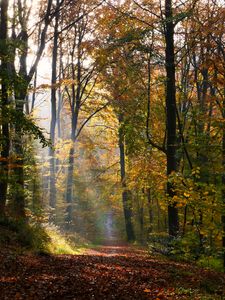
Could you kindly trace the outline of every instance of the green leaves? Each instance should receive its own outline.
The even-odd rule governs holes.
[[[42,147],[50,147],[51,143],[50,139],[47,139],[44,134],[44,130],[35,124],[34,120],[27,116],[22,112],[17,110],[14,108],[10,106],[4,108],[4,119],[0,121],[2,122],[6,122],[17,128],[23,135],[30,134],[35,138],[33,139],[39,139],[41,144],[42,144]]]

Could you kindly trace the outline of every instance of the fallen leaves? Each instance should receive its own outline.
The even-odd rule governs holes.
[[[218,277],[218,281],[223,288],[225,277],[214,272],[204,271],[194,267],[179,263],[157,259],[148,255],[144,250],[133,247],[116,247],[110,246],[88,251],[85,255],[63,255],[44,257],[31,255],[27,256],[13,256],[9,254],[0,255],[0,290],[1,300],[58,300],[70,299],[85,300],[91,299],[104,300],[108,300],[112,299],[121,300],[131,299],[146,300],[200,299],[200,282],[207,282],[206,278]]]

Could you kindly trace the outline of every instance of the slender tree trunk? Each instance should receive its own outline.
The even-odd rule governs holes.
[[[37,70],[36,70],[34,75],[33,90],[34,88],[32,95],[31,110],[31,112],[33,112],[35,104],[36,99],[36,95],[37,81]]]
[[[71,141],[72,143],[69,154],[69,162],[67,178],[66,191],[66,204],[67,202],[66,216],[65,220],[68,228],[71,223],[72,223],[73,217],[73,187],[74,167],[74,162],[75,146],[76,132],[78,120],[80,105],[79,99],[77,98],[76,97],[76,93],[74,83],[72,86],[72,110],[71,131]],[[75,70],[73,65],[73,79],[75,79]]]
[[[57,136],[59,140],[61,137],[61,117],[62,101],[62,93],[60,88],[59,86],[58,93],[58,99],[57,116]],[[59,172],[60,166],[60,160],[58,157],[56,160],[55,173],[57,174],[58,170]]]
[[[80,102],[77,98],[76,106],[73,112],[72,113],[72,122],[71,127],[72,125],[71,138],[72,144],[70,149],[69,156],[69,162],[67,178],[66,191],[66,200],[67,204],[66,223],[68,224],[72,222],[73,202],[73,187],[74,167],[74,160],[75,148],[76,132],[80,107]],[[73,87],[73,88],[75,92],[75,87]]]
[[[59,86],[58,93],[58,101],[57,116],[57,134],[58,138],[61,138],[61,117],[62,101],[62,93],[60,88]]]
[[[74,164],[75,144],[75,137],[79,110],[77,110],[77,114],[71,113],[73,114],[72,119],[72,125],[71,140],[72,144],[69,152],[69,156],[68,163],[69,163],[67,176],[66,189],[66,202],[67,204],[65,221],[68,228],[71,223],[72,223],[73,217],[73,186],[74,168]]]
[[[222,215],[221,219],[222,227],[222,238],[223,256],[223,260],[224,272],[225,270],[225,126],[223,123],[223,127],[222,144],[222,164],[223,168],[222,181]],[[223,120],[225,120],[225,97],[223,100]],[[224,89],[224,97],[225,95],[225,87]]]
[[[137,190],[137,195],[138,211],[138,216],[140,227],[140,243],[143,244],[144,240],[144,204],[143,199],[141,194],[139,198],[138,196],[138,192]]]
[[[18,123],[17,125],[16,123],[15,130],[16,134],[14,147],[15,147],[16,158],[15,162],[16,166],[14,169],[15,183],[15,187],[13,190],[14,208],[14,212],[18,219],[19,218],[24,219],[25,217],[25,201],[24,180],[24,161],[23,140],[23,136],[21,128]],[[19,113],[23,113],[24,103],[26,95],[26,90],[24,89],[25,90],[18,93],[16,93],[16,109]]]
[[[5,207],[7,194],[8,182],[8,165],[10,145],[9,126],[7,118],[7,106],[9,102],[8,95],[8,84],[9,80],[8,75],[7,50],[7,42],[8,20],[8,0],[2,0],[0,8],[1,8],[1,13],[0,34],[1,50],[0,54],[1,62],[1,96],[0,100],[1,106],[1,117],[2,121],[1,136],[2,141],[1,148],[0,175],[0,217],[4,217],[5,213]]]
[[[173,22],[172,1],[170,0],[165,0],[165,11],[166,21],[165,30],[166,52],[166,74],[167,78],[166,85],[166,110],[167,132],[167,175],[169,176],[172,172],[176,171],[176,144],[177,140],[176,129],[176,99],[175,76],[175,66],[174,43],[174,26]],[[178,210],[175,203],[168,204],[168,215],[169,235],[174,236],[178,234],[179,229]],[[171,200],[174,195],[172,183],[167,182],[167,192]]]
[[[160,209],[159,202],[158,198],[156,198],[157,210],[157,228],[159,233],[160,229],[160,213],[161,213]]]
[[[66,215],[65,222],[66,220],[67,227],[72,223],[73,217],[73,182],[74,164],[74,158],[75,148],[74,141],[70,149],[69,156],[69,162],[67,178],[66,193],[66,200],[67,204]]]
[[[52,87],[51,88],[51,117],[50,132],[50,136],[52,143],[53,147],[55,144],[55,133],[57,113],[56,110],[56,86],[57,70],[58,38],[58,31],[59,11],[56,15],[55,19],[54,34],[53,44],[52,57],[52,74],[51,83]],[[50,148],[49,152],[50,160],[50,192],[49,205],[53,208],[55,208],[56,204],[56,188],[55,167],[56,169],[55,162],[55,156],[54,149]],[[57,0],[57,7],[59,4],[59,0]]]
[[[153,210],[153,201],[151,193],[151,189],[149,187],[147,190],[148,209],[149,217],[149,233],[151,233],[153,229],[153,217],[154,219]]]
[[[183,225],[182,234],[184,237],[186,228],[187,220],[187,215],[188,209],[188,205],[186,204],[184,208],[184,216]]]
[[[67,208],[66,221],[68,225],[72,222],[72,218],[73,206],[72,208],[73,200],[73,186],[74,166],[74,162],[75,144],[77,127],[80,108],[80,104],[81,98],[80,100],[81,84],[81,59],[79,45],[78,46],[78,50],[77,73],[75,78],[75,72],[74,63],[72,67],[72,72],[73,80],[77,79],[77,86],[75,91],[75,86],[73,83],[72,88],[72,112],[71,133],[71,138],[72,144],[69,155],[69,164],[67,177],[66,196],[66,201],[68,205]],[[73,62],[73,54],[72,56],[72,64]]]
[[[15,215],[19,218],[25,219],[25,202],[24,179],[24,162],[23,139],[23,135],[22,130],[20,124],[16,123],[15,128],[16,137],[15,138],[15,144],[16,162],[15,160],[16,167],[14,168],[15,182],[15,186],[13,198],[14,198],[14,205]],[[30,81],[27,76],[27,66],[28,44],[28,35],[26,25],[26,23],[21,25],[22,26],[21,33],[21,39],[23,43],[23,50],[20,57],[20,64],[19,75],[22,79],[22,84],[15,87],[15,94],[16,110],[19,114],[23,114],[24,110],[24,104],[26,104],[27,97],[27,91]]]
[[[119,129],[119,140],[120,160],[120,164],[121,182],[123,191],[122,192],[122,198],[124,215],[127,238],[128,241],[134,241],[135,239],[134,231],[132,221],[132,211],[131,200],[129,196],[130,194],[127,188],[126,179],[125,158],[125,148],[124,133],[122,127],[123,116],[121,114],[119,117],[120,128]]]

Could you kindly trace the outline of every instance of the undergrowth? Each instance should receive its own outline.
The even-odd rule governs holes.
[[[221,256],[219,252],[213,251],[209,251],[209,247],[202,247],[202,250],[199,246],[198,240],[196,239],[194,235],[188,235],[184,237],[179,236],[175,238],[170,236],[166,233],[160,233],[154,234],[149,235],[148,246],[150,253],[155,254],[159,254],[170,259],[183,262],[193,262],[201,267],[213,269],[220,272],[223,272],[223,265]]]
[[[44,228],[50,239],[50,240],[47,245],[47,249],[49,253],[58,254],[81,254],[85,252],[85,250],[89,245],[88,241],[83,239],[77,234],[76,233],[72,234],[66,233],[59,230],[60,229],[53,225],[46,224]]]
[[[30,223],[22,221],[18,221],[7,219],[3,219],[5,220],[0,220],[0,247],[8,247],[18,253],[24,253],[28,251],[38,254],[82,254],[88,246],[88,241],[82,239],[79,235],[75,234],[70,234],[60,231],[57,227],[53,225],[47,224]]]

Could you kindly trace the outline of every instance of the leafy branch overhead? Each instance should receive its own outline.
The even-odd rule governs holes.
[[[2,120],[2,124],[7,123],[8,123],[15,126],[20,129],[23,135],[29,135],[34,137],[34,139],[38,139],[43,147],[48,147],[52,146],[51,141],[51,140],[45,137],[45,129],[41,128],[37,125],[36,124],[34,120],[33,120],[28,116],[24,113],[17,110],[12,107],[6,107],[8,108],[4,108],[4,115]]]

